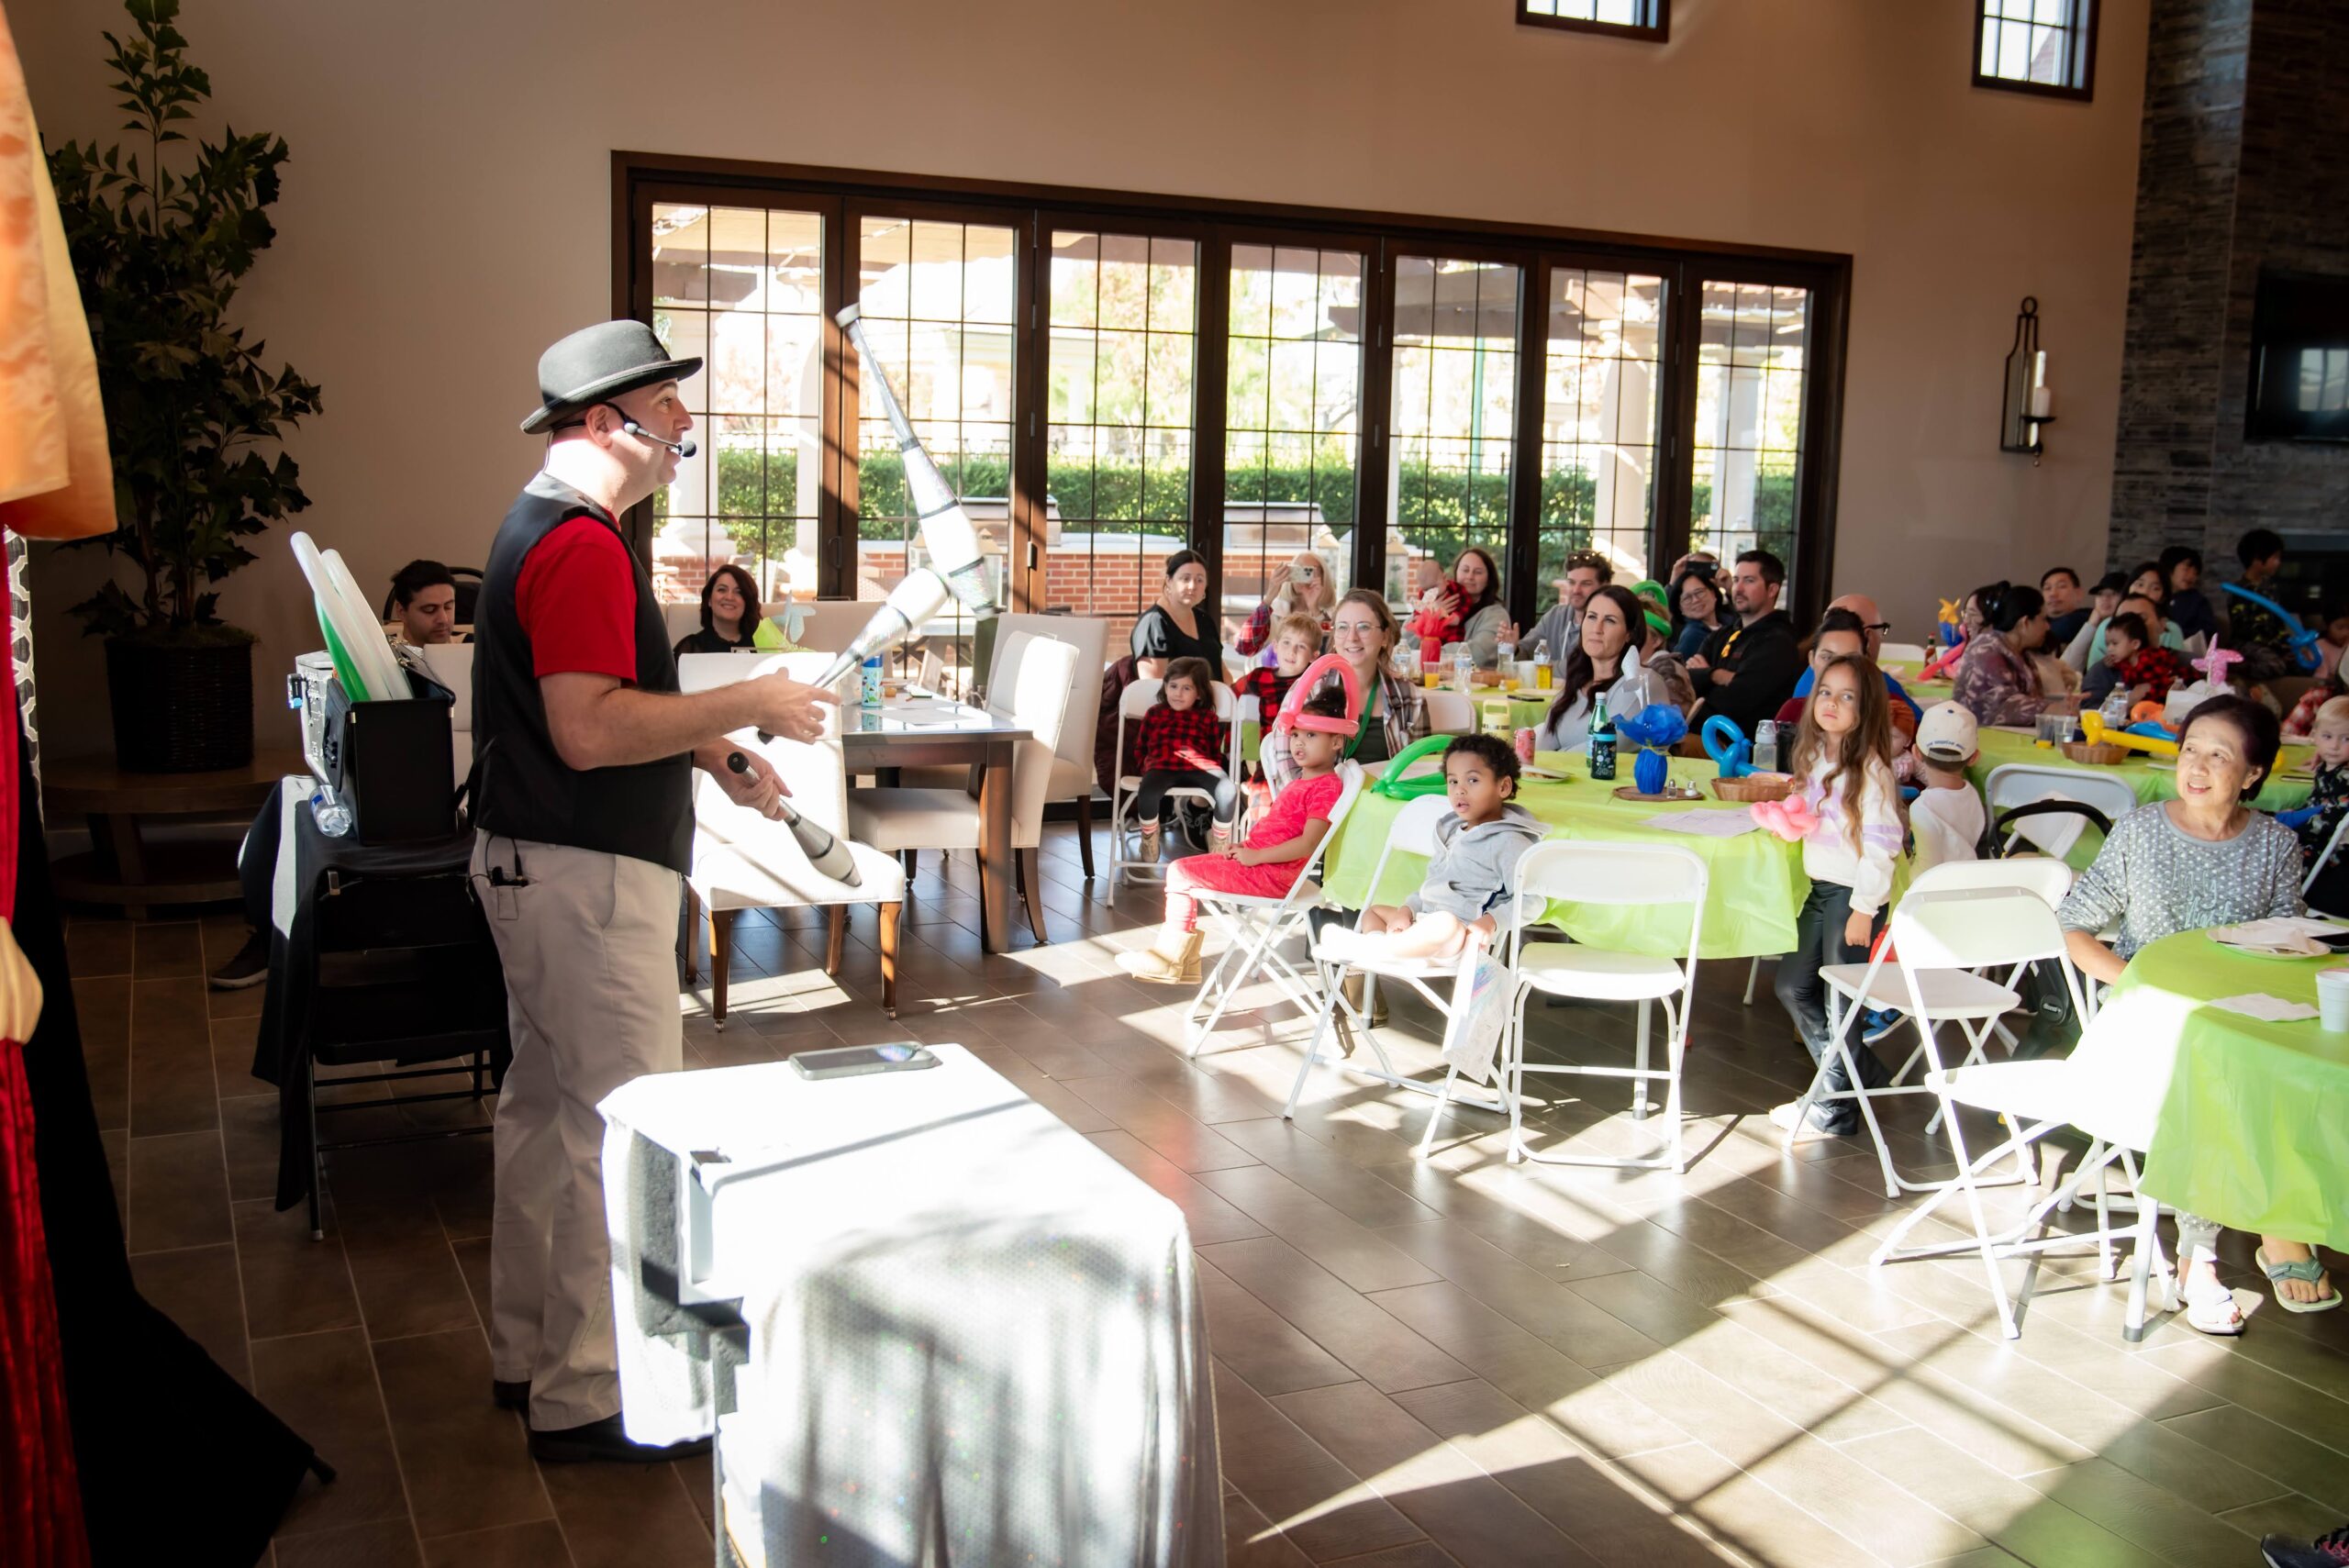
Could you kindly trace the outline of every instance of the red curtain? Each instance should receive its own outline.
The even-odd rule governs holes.
[[[36,1165],[32,1108],[20,1043],[0,1040],[0,1562],[17,1568],[83,1568],[89,1557],[61,1371],[61,1352]],[[18,855],[38,848],[17,844],[17,731],[12,712],[0,727],[0,920],[15,918]],[[7,592],[0,580],[0,699],[13,706],[17,700]]]

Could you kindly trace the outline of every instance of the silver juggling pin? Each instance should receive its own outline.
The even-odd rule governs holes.
[[[813,823],[797,813],[785,799],[777,799],[780,816],[818,873],[851,886],[861,886],[861,878],[848,846],[818,824]],[[749,761],[743,752],[735,750],[728,754],[727,764],[731,771],[740,775],[749,773]]]

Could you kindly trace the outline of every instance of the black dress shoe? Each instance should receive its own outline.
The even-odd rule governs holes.
[[[531,1386],[529,1381],[526,1379],[516,1381],[493,1380],[493,1399],[497,1407],[518,1412],[527,1412]]]
[[[596,1462],[653,1463],[668,1462],[707,1452],[711,1442],[706,1437],[661,1447],[636,1443],[626,1438],[621,1417],[616,1415],[602,1420],[551,1431],[530,1430],[529,1448],[533,1459],[548,1463]]]

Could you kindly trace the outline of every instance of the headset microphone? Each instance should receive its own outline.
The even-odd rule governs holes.
[[[697,452],[697,443],[690,434],[679,441],[667,440],[652,434],[635,421],[623,417],[622,428],[627,433],[670,450],[681,459],[692,459]]]

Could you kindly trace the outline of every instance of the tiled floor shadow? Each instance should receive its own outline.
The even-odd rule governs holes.
[[[858,914],[840,976],[822,975],[823,926],[807,914],[746,914],[738,926],[729,1026],[685,999],[688,1066],[774,1061],[809,1047],[907,1038],[963,1044],[1185,1211],[1197,1252],[1218,1391],[1230,1562],[1468,1563],[2179,1564],[2249,1560],[2263,1529],[2317,1529],[2349,1516],[2349,1314],[2291,1318],[2260,1302],[2248,1335],[2221,1344],[2164,1319],[2141,1347],[2121,1341],[2120,1292],[2076,1258],[2041,1266],[2021,1341],[1999,1340],[1976,1258],[1873,1269],[1868,1254],[1909,1207],[1885,1198],[1873,1154],[1840,1141],[1783,1149],[1765,1113],[1799,1089],[1809,1069],[1765,988],[1745,1007],[1743,962],[1705,966],[1685,1084],[1693,1164],[1687,1174],[1509,1164],[1498,1118],[1458,1111],[1420,1160],[1429,1102],[1323,1065],[1283,1119],[1311,1024],[1257,986],[1196,1057],[1186,1054],[1181,994],[1130,981],[1111,961],[1158,917],[1156,887],[1084,881],[1070,828],[1053,828],[1043,858],[1047,946],[1016,919],[1009,952],[985,953],[970,861],[925,855],[908,901],[897,1021],[882,1015],[873,916]],[[142,1286],[341,1467],[335,1486],[305,1485],[274,1547],[279,1564],[594,1565],[704,1562],[710,1551],[707,1464],[611,1473],[534,1466],[518,1420],[487,1401],[486,1282],[491,1161],[484,1138],[395,1145],[333,1157],[324,1240],[273,1205],[276,1097],[247,1074],[260,993],[206,993],[197,977],[242,940],[233,918],[73,921],[68,932],[94,1079]],[[1632,1120],[1613,1084],[1546,1084],[1527,1124],[1539,1151],[1624,1156],[1653,1148],[1658,1122]],[[1581,1006],[1531,1015],[1537,1056],[1627,1066],[1629,1019]],[[1889,1142],[1905,1173],[1942,1173],[1948,1159],[1918,1103],[1891,1113]],[[1430,1017],[1405,1000],[1382,1037],[1406,1072],[1436,1071]],[[2229,1237],[2228,1266],[2254,1305],[2247,1241]]]

